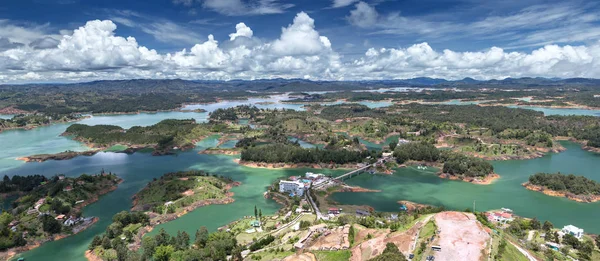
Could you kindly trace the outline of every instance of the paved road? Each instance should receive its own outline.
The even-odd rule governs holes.
[[[310,195],[310,193],[306,193],[307,198],[308,198],[310,203],[315,211],[315,212],[317,216],[317,220],[323,219],[323,217],[324,217],[315,203]]]

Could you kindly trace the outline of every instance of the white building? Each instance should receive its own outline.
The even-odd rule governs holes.
[[[584,230],[579,228],[572,225],[568,225],[564,227],[563,226],[562,232],[565,234],[570,234],[579,239],[581,239],[584,233]]]
[[[303,196],[304,192],[304,183],[303,183],[299,181],[291,181],[281,180],[279,183],[279,192],[284,193],[288,193],[293,194],[297,196]]]
[[[322,174],[318,174],[310,172],[306,172],[305,175],[306,178],[311,179],[318,179],[324,177],[324,175]]]

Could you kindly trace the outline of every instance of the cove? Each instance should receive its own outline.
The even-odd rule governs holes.
[[[43,260],[48,261],[69,260],[82,261],[86,260],[83,254],[94,236],[103,233],[105,229],[111,222],[112,216],[122,210],[129,210],[132,203],[131,197],[153,179],[159,177],[168,172],[191,169],[205,170],[211,173],[227,176],[243,184],[233,189],[235,202],[227,205],[213,205],[199,208],[178,219],[158,226],[152,233],[156,233],[162,228],[171,233],[175,233],[179,230],[184,230],[193,236],[200,226],[205,226],[212,231],[223,225],[247,215],[252,215],[255,204],[265,215],[275,213],[279,208],[278,204],[271,200],[263,198],[263,193],[272,182],[279,177],[295,175],[303,175],[308,171],[334,175],[340,175],[343,171],[305,169],[278,169],[274,170],[243,167],[235,163],[232,156],[197,154],[200,150],[217,143],[218,136],[212,136],[200,142],[195,150],[181,153],[176,155],[155,157],[147,153],[137,153],[130,155],[119,153],[102,152],[90,157],[77,157],[71,160],[57,161],[48,161],[40,163],[28,163],[18,168],[0,174],[28,174],[32,173],[51,176],[61,172],[69,176],[78,176],[83,173],[98,173],[102,168],[115,173],[124,179],[123,183],[114,191],[102,197],[97,202],[86,207],[83,211],[85,216],[96,216],[100,218],[99,222],[83,232],[61,240],[47,243],[38,248],[20,255],[27,260]]]
[[[405,200],[438,206],[442,205],[450,209],[462,210],[473,207],[474,200],[477,212],[505,207],[514,210],[517,215],[528,217],[536,217],[541,220],[549,220],[557,227],[572,224],[585,229],[589,233],[600,233],[600,227],[597,222],[597,218],[600,214],[600,203],[579,203],[563,198],[553,197],[525,189],[521,185],[530,175],[540,172],[558,172],[570,174],[582,175],[600,182],[600,174],[597,170],[600,165],[600,155],[582,150],[578,144],[570,142],[560,142],[567,150],[561,153],[553,153],[537,159],[500,161],[493,162],[496,171],[502,177],[490,185],[475,185],[460,181],[455,181],[438,178],[435,174],[435,170],[419,170],[413,167],[397,169],[393,175],[360,175],[345,181],[349,184],[383,191],[378,193],[336,193],[332,195],[332,199],[342,204],[369,205],[380,211],[398,211],[400,206],[396,201]]]

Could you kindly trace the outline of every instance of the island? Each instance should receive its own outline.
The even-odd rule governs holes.
[[[559,173],[549,174],[551,173],[538,173],[529,177],[528,181],[522,184],[524,187],[530,190],[540,192],[551,196],[560,197],[564,197],[573,201],[590,203],[600,201],[600,183],[582,176],[578,176],[571,174],[567,175]]]
[[[4,177],[0,184],[0,191],[3,197],[19,196],[12,204],[12,209],[4,211],[0,215],[0,227],[2,231],[0,235],[0,257],[8,258],[18,253],[32,249],[46,242],[56,240],[81,232],[96,222],[98,218],[92,217],[83,217],[81,212],[82,208],[98,200],[100,196],[115,190],[122,180],[114,174],[102,171],[101,173],[92,175],[83,174],[78,177],[67,177],[63,175],[59,175],[48,178],[40,175]]]
[[[494,173],[494,169],[491,163],[485,160],[475,157],[465,155],[447,150],[440,150],[430,143],[420,142],[411,142],[396,146],[393,155],[401,166],[413,165],[422,166],[431,166],[439,168],[438,177],[469,182],[475,184],[489,185],[496,179],[500,177],[499,175]]]
[[[67,114],[59,113],[46,114],[34,113],[30,113],[21,110],[8,108],[3,108],[5,109],[0,109],[0,111],[5,111],[12,112],[10,111],[18,112],[18,114],[9,119],[0,119],[0,132],[7,130],[16,129],[23,129],[27,130],[39,127],[57,123],[64,123],[78,121],[87,117],[81,114],[77,113],[71,113]]]
[[[96,236],[90,245],[90,249],[85,255],[91,260],[112,260],[141,248],[148,253],[148,241],[150,237],[143,237],[146,233],[150,232],[156,225],[171,221],[199,207],[215,204],[228,204],[233,202],[231,188],[241,184],[226,177],[211,175],[203,171],[192,170],[168,173],[151,182],[133,197],[134,201],[131,212],[123,211],[115,216],[111,225],[107,228],[107,232],[102,236]],[[188,249],[190,236],[184,233],[177,233],[176,239],[178,250]],[[163,243],[176,242],[170,240],[171,237],[161,230],[159,235],[164,236],[167,241]],[[158,241],[154,248],[165,244]],[[221,236],[229,237],[228,233]],[[205,236],[209,236],[207,230]]]

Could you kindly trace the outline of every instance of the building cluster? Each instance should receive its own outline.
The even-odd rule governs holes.
[[[513,213],[512,209],[502,208],[500,211],[488,212],[486,214],[488,220],[494,223],[496,223],[505,224],[514,220]]]
[[[288,180],[281,180],[279,183],[279,192],[283,193],[287,193],[291,196],[297,196],[302,197],[307,189],[312,185],[318,185],[328,181],[330,179],[321,174],[316,174],[311,172],[307,172],[304,177],[291,176]]]

